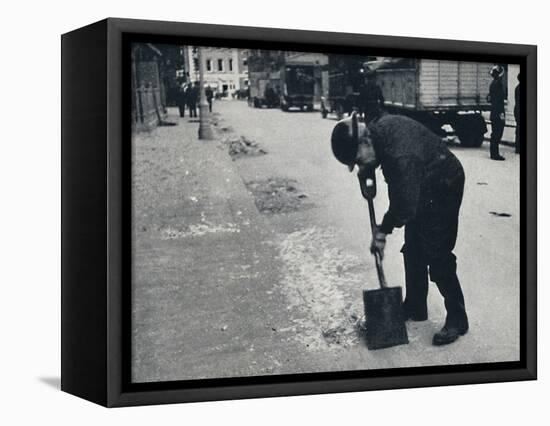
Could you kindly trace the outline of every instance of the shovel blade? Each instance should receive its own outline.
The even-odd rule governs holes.
[[[363,294],[366,322],[366,342],[368,349],[381,349],[403,344],[408,344],[408,337],[402,309],[402,291],[401,287],[388,287],[374,290],[364,290]]]

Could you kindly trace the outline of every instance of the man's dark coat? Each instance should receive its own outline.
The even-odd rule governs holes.
[[[456,273],[456,258],[452,252],[457,238],[459,209],[461,204],[465,179],[463,169],[459,161],[449,150],[443,140],[421,124],[407,117],[385,114],[368,124],[374,149],[387,184],[390,204],[380,226],[382,232],[391,233],[394,227],[405,226],[405,244],[403,248],[406,272],[407,294],[404,306],[419,317],[427,313],[426,300],[428,288],[427,267],[431,278],[437,285],[445,299],[448,315],[448,322],[462,323],[467,322],[462,292]]]

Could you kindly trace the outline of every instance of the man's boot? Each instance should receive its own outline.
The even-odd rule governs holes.
[[[454,255],[452,255],[440,259],[430,267],[430,273],[444,299],[444,303],[447,311],[447,316],[444,327],[437,333],[433,336],[433,344],[437,346],[449,344],[455,341],[461,336],[467,333],[469,326],[468,319],[466,313],[464,299],[460,283],[456,274],[456,261]]]
[[[468,332],[469,326],[467,317],[465,313],[463,318],[459,320],[447,320],[443,328],[439,332],[434,335],[433,340],[433,345],[439,346],[448,344],[452,343],[457,340],[460,336],[464,335]]]

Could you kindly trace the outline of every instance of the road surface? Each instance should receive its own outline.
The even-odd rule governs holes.
[[[158,128],[150,134],[138,134],[134,137],[133,310],[133,381],[179,380],[205,378],[512,361],[519,360],[519,159],[508,146],[500,149],[508,160],[501,162],[489,161],[487,144],[478,149],[452,148],[465,168],[466,185],[457,244],[458,271],[465,296],[471,331],[452,345],[434,348],[431,336],[443,326],[445,315],[442,299],[433,283],[429,290],[429,321],[407,324],[410,344],[377,351],[367,351],[358,326],[363,319],[362,290],[378,287],[373,259],[368,250],[370,239],[367,205],[361,197],[355,176],[333,158],[329,141],[335,120],[321,119],[320,114],[251,108],[241,101],[219,101],[214,104],[217,141],[196,141],[197,123],[171,115],[178,126]],[[385,261],[386,276],[390,285],[405,286],[401,250],[403,230],[396,230],[388,239]],[[386,189],[380,174],[376,210],[380,219],[387,208]]]

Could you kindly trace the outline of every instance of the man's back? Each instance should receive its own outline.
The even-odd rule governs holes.
[[[425,204],[429,199],[442,191],[446,191],[445,186],[454,180],[455,176],[463,176],[462,168],[459,161],[450,151],[441,138],[436,135],[423,125],[408,117],[397,115],[385,114],[369,124],[373,146],[387,184],[390,202],[390,207],[382,222],[382,226],[385,233],[390,233],[393,227],[400,227],[416,217],[418,208]]]
[[[422,124],[408,117],[399,115],[385,114],[370,124],[369,129],[373,136],[374,147],[382,164],[385,159],[412,156],[425,165],[434,161],[442,153],[450,153],[442,139]]]

